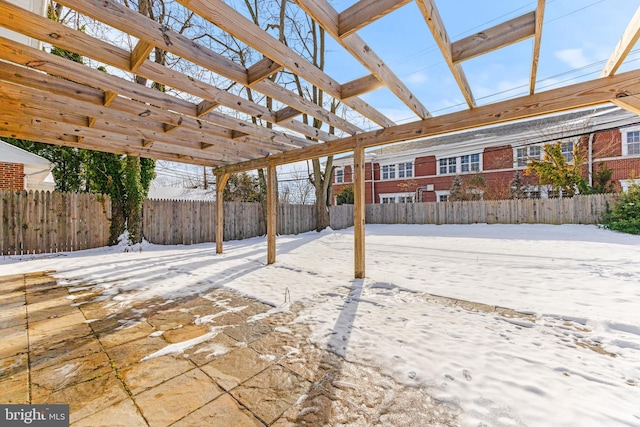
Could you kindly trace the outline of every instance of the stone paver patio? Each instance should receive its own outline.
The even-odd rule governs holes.
[[[70,405],[71,426],[234,426],[351,425],[355,426],[386,425],[400,426],[431,425],[457,425],[455,411],[432,399],[423,390],[405,387],[369,367],[353,364],[308,342],[306,326],[292,322],[301,307],[294,304],[290,311],[264,316],[251,317],[269,311],[271,307],[223,288],[211,290],[201,295],[174,300],[145,300],[134,306],[121,307],[91,288],[81,290],[59,286],[55,279],[44,273],[0,277],[0,377],[1,403],[65,403]]]

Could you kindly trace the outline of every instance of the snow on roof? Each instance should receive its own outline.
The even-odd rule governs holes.
[[[0,162],[13,163],[36,166],[43,166],[49,170],[53,167],[52,163],[48,160],[42,157],[19,148],[0,140]]]
[[[152,182],[147,198],[151,199],[168,200],[182,200],[205,201],[215,201],[215,186],[208,190],[197,188],[186,188],[171,186],[162,186]]]

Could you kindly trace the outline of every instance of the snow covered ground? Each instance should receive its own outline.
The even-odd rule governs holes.
[[[215,255],[215,244],[164,247],[147,244],[134,248],[117,247],[51,255],[0,258],[0,275],[54,269],[61,282],[76,287],[96,286],[102,289],[104,298],[122,306],[139,299],[160,296],[168,299],[224,286],[283,309],[285,301],[302,301],[305,307],[295,322],[308,324],[313,332],[309,339],[344,356],[348,360],[372,366],[406,384],[426,388],[433,397],[460,407],[464,426],[640,426],[640,237],[610,232],[593,226],[501,225],[476,225],[453,226],[408,225],[367,225],[367,279],[353,280],[353,229],[277,237],[278,257],[276,265],[266,266],[266,242],[264,237],[225,243],[225,255]],[[451,298],[517,310],[523,315],[504,315],[490,307],[455,302]]]

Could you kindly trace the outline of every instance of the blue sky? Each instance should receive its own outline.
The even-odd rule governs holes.
[[[640,0],[548,0],[546,5],[538,77],[537,91],[577,82],[597,77],[633,15],[640,4]],[[415,3],[411,2],[361,30],[359,34],[417,96],[433,115],[440,115],[467,108],[463,98],[430,33],[426,24]],[[463,62],[462,66],[479,105],[487,104],[527,93],[533,46],[533,38],[526,40],[483,56]],[[536,9],[537,1],[507,0],[439,0],[435,0],[450,37],[454,41]],[[332,39],[328,52],[326,72],[342,83],[369,73],[364,68],[349,57]],[[410,111],[385,88],[361,97],[399,123],[417,119]],[[633,52],[619,72],[640,67],[640,53]],[[340,13],[355,1],[340,0],[331,2]]]

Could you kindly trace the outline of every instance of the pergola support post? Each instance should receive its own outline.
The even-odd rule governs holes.
[[[361,279],[365,277],[365,181],[365,162],[364,147],[360,146],[356,146],[354,153],[354,246],[354,274],[356,279]]]
[[[267,251],[268,249],[267,258],[267,264],[273,264],[276,260],[276,242],[277,220],[277,190],[276,169],[275,165],[270,164],[267,168]]]
[[[227,173],[216,175],[216,235],[215,233],[216,241],[216,254],[223,254],[224,223],[224,205],[223,192],[229,178],[229,174]]]

